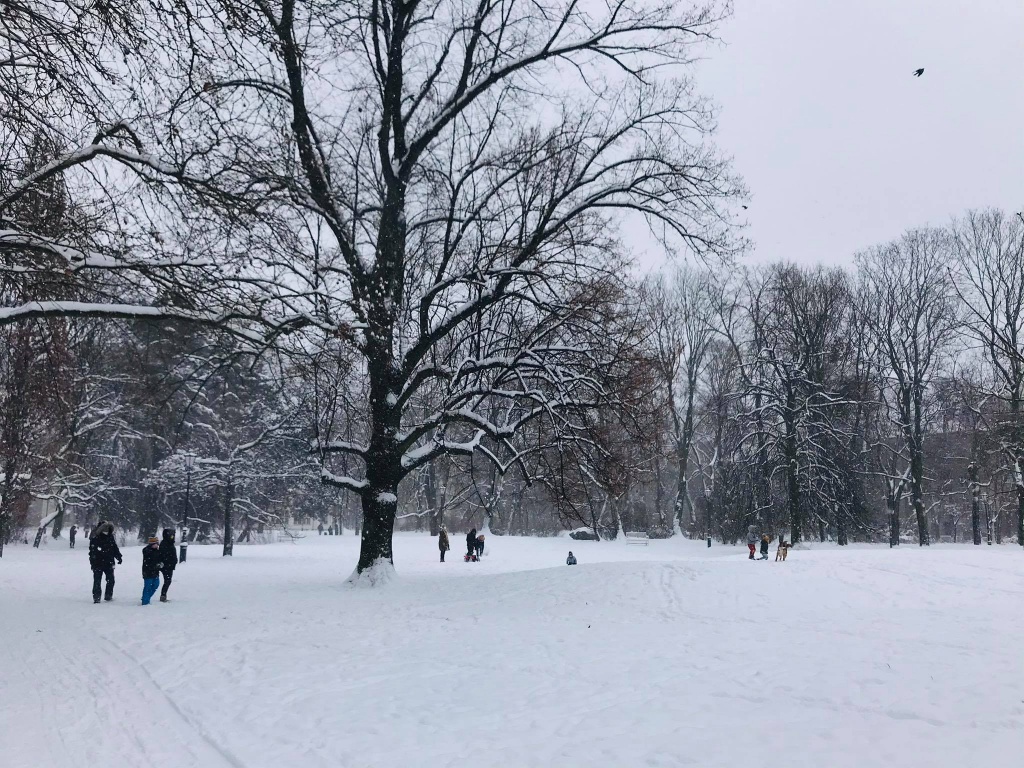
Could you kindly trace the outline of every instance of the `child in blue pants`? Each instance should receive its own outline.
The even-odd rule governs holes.
[[[159,576],[161,567],[161,558],[159,550],[159,540],[155,537],[150,537],[143,551],[142,574],[144,582],[141,605],[149,605],[152,597],[160,586]]]

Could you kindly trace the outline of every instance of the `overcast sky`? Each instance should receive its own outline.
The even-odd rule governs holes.
[[[735,0],[735,14],[719,30],[725,46],[712,48],[698,70],[701,89],[720,104],[718,146],[732,156],[751,193],[748,236],[755,242],[755,260],[785,259],[800,262],[848,262],[855,250],[898,236],[904,229],[925,224],[941,224],[970,207],[996,206],[1018,212],[1024,205],[1024,0]],[[926,69],[921,79],[911,75],[918,66]]]

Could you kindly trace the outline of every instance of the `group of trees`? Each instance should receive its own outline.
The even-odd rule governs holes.
[[[157,445],[148,473],[165,466],[173,478],[176,452],[216,450],[203,458],[230,513],[239,466],[301,442],[323,485],[358,498],[362,511],[359,574],[388,566],[401,486],[440,459],[490,462],[496,478],[518,470],[553,488],[564,481],[588,486],[609,454],[597,438],[613,429],[593,422],[615,398],[611,382],[631,376],[631,344],[609,345],[605,322],[620,322],[624,247],[615,233],[628,215],[690,253],[723,259],[734,248],[726,204],[740,189],[707,140],[712,116],[687,75],[694,48],[710,36],[727,3],[688,7],[664,0],[617,0],[603,5],[447,0],[113,0],[102,2],[5,1],[0,64],[4,155],[0,170],[0,249],[5,283],[0,325],[35,329],[117,320],[128,335],[164,332],[168,351],[181,352],[182,335],[203,334],[202,357],[173,355],[163,362],[178,385],[182,365],[225,371],[205,354],[216,347],[250,375],[282,375],[281,412],[254,414],[220,396],[202,424],[226,431],[194,451],[197,430],[141,436]],[[45,484],[58,471],[48,468],[11,467],[4,482]],[[68,199],[59,221],[41,220],[29,204],[37,197],[48,211],[56,189]],[[118,460],[130,433],[103,407]],[[169,482],[145,479],[141,487],[166,494]],[[257,436],[239,426],[269,419]],[[500,480],[493,481],[488,504],[500,499]],[[12,517],[10,499],[3,507],[5,531]]]
[[[921,230],[859,256],[855,273],[781,265],[734,271],[741,246],[730,210],[743,189],[709,142],[713,114],[689,78],[688,63],[729,4],[618,0],[603,4],[428,0],[112,0],[103,3],[5,0],[0,33],[0,460],[0,542],[24,526],[30,498],[54,500],[56,536],[69,509],[84,523],[108,517],[143,534],[183,519],[230,542],[297,516],[345,522],[363,536],[357,573],[373,578],[390,563],[395,525],[438,527],[444,519],[533,534],[581,524],[604,536],[628,527],[735,538],[749,521],[793,536],[900,538],[908,498],[921,542],[963,498],[981,515],[1002,514],[1009,487],[1020,488],[1022,452],[1017,423],[1024,379],[1014,301],[1022,285],[1019,222],[991,212],[970,215],[949,231]],[[641,281],[633,276],[631,231],[693,265]],[[938,475],[940,460],[965,459],[971,468],[963,488]],[[957,455],[935,454],[930,436],[955,434]]]

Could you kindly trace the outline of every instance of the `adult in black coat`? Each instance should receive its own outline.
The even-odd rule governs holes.
[[[467,549],[467,554],[471,557],[475,554],[476,542],[476,537],[477,533],[475,527],[466,535]]]
[[[159,550],[163,580],[160,597],[160,602],[168,602],[167,593],[173,577],[173,573],[178,561],[175,545],[175,530],[171,528],[165,528],[162,535],[163,537],[159,547]]]
[[[77,525],[72,525],[69,530],[69,538],[70,548],[75,548],[76,535],[78,530]]]
[[[89,561],[93,574],[93,593],[94,603],[100,603],[102,577],[106,576],[106,583],[103,596],[106,601],[112,601],[115,581],[114,574],[114,566],[115,560],[119,565],[122,561],[122,556],[114,537],[114,528],[111,522],[102,522],[92,532],[89,545]]]

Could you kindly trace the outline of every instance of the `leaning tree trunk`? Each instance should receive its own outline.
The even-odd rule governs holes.
[[[66,506],[62,498],[55,501],[58,510],[52,524],[51,535],[54,539],[60,538],[64,524],[64,521]]]

